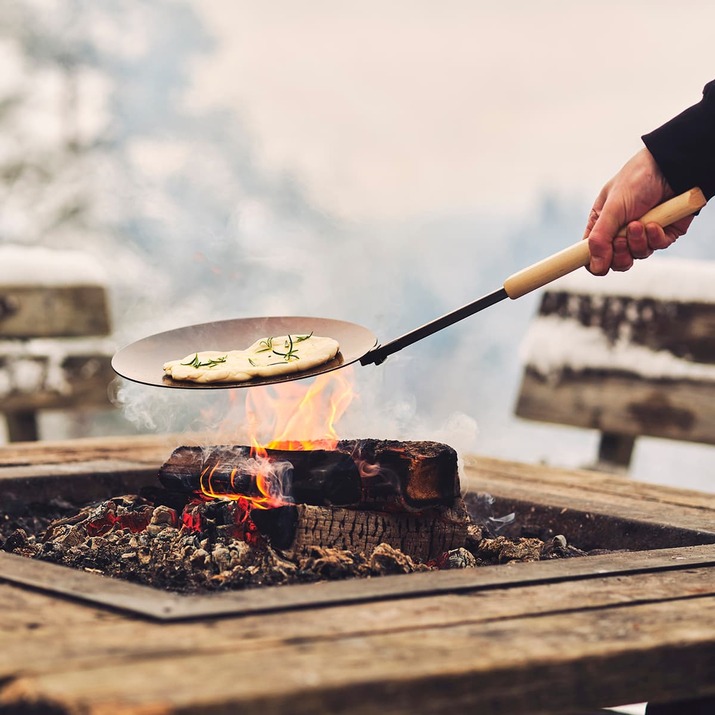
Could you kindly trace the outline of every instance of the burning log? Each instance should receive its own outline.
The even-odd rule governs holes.
[[[390,513],[339,508],[330,508],[308,505],[292,505],[273,509],[252,511],[251,518],[258,529],[274,548],[280,549],[290,559],[306,554],[317,545],[328,548],[337,548],[368,555],[380,544],[385,543],[418,561],[425,562],[439,558],[443,553],[464,546],[470,521],[460,501],[455,509],[437,509],[421,513]]]
[[[438,506],[451,506],[460,495],[457,452],[448,445],[432,441],[406,441],[365,439],[361,440],[342,440],[338,442],[336,449],[351,455],[359,467],[363,480],[363,495],[362,508],[384,508],[390,505],[411,510],[418,510]]]
[[[365,502],[374,501],[377,507],[381,502],[398,500],[403,508],[422,509],[440,505],[451,506],[460,494],[460,489],[456,451],[447,445],[430,441],[403,441],[366,439],[362,440],[341,440],[336,449],[349,453],[358,464],[363,478],[363,497]]]
[[[456,452],[449,446],[434,442],[404,442],[369,439],[339,441],[334,449],[268,449],[255,458],[248,446],[178,447],[158,472],[164,490],[149,497],[154,502],[179,510],[184,529],[206,533],[219,530],[234,538],[253,543],[263,539],[292,559],[308,553],[312,547],[337,548],[368,555],[383,542],[422,563],[464,545],[469,521],[461,502]]]
[[[352,506],[373,510],[404,510],[417,511],[438,506],[451,506],[460,495],[460,488],[456,451],[447,445],[429,441],[404,442],[388,440],[340,440],[334,449],[295,450],[291,449],[266,449],[266,458],[273,470],[279,469],[282,473],[277,475],[284,496],[296,503],[320,506]],[[256,480],[256,465],[261,463],[251,458],[249,446],[228,446],[209,447],[178,447],[159,471],[159,482],[171,493],[188,494],[204,492],[214,496],[242,494],[250,498],[262,496]]]
[[[317,505],[348,505],[358,503],[361,497],[361,477],[357,466],[348,453],[318,449],[308,451],[268,449],[265,457],[254,458],[250,454],[250,448],[245,446],[221,446],[206,448],[182,446],[176,449],[159,471],[159,481],[168,491],[189,494],[202,492],[211,496],[242,495],[251,498],[265,496],[260,487],[260,470],[271,471],[268,490],[275,490],[271,495],[279,502],[281,496],[298,503]]]

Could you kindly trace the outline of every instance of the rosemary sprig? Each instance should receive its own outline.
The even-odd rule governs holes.
[[[268,365],[276,365],[293,360],[299,360],[300,356],[297,353],[297,344],[306,340],[313,336],[312,330],[309,334],[299,335],[287,335],[284,345],[285,352],[281,352],[274,347],[274,337],[270,337],[259,342],[260,349],[255,350],[256,354],[260,353],[269,352],[282,358],[282,362],[269,363]],[[250,364],[255,367],[257,365],[249,358]]]
[[[274,338],[270,337],[265,340],[261,340],[259,344],[261,346],[265,346],[260,349],[256,351],[257,353],[266,352],[272,350],[273,344],[273,339]]]
[[[221,363],[225,363],[227,359],[227,355],[215,358],[208,358],[205,362],[201,362],[197,352],[195,354],[193,359],[188,362],[181,363],[181,365],[190,366],[195,368],[206,367],[212,368]]]
[[[287,352],[283,353],[274,349],[273,348],[273,353],[282,357],[283,357],[286,362],[290,362],[291,359],[296,360],[300,359],[298,355],[295,354],[296,348],[292,336],[288,335],[286,340],[284,346]]]

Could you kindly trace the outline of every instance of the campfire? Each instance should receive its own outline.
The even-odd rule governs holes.
[[[514,560],[533,560],[584,554],[560,536],[546,543],[534,538],[508,539],[495,533],[494,526],[506,522],[475,510],[475,498],[462,499],[457,454],[449,445],[431,441],[401,441],[377,439],[338,439],[335,426],[353,398],[350,380],[329,372],[298,394],[295,384],[247,392],[246,420],[250,428],[250,444],[184,445],[176,448],[159,470],[156,482],[134,494],[123,495],[66,512],[44,524],[17,523],[4,542],[4,550],[177,591],[190,592],[474,566]],[[260,431],[268,428],[275,437],[261,441]]]

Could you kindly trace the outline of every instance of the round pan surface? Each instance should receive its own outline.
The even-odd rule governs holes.
[[[377,344],[376,336],[364,327],[352,323],[322,318],[290,316],[234,319],[187,326],[146,337],[119,350],[112,359],[112,367],[117,374],[129,380],[147,385],[183,389],[220,389],[257,386],[291,381],[325,373],[358,361]],[[313,369],[267,378],[258,377],[248,381],[231,383],[198,383],[174,380],[163,373],[163,364],[169,360],[180,359],[194,352],[209,350],[224,351],[247,348],[257,340],[273,336],[292,334],[307,334],[312,332],[316,336],[331,337],[339,343],[339,353],[330,361]]]

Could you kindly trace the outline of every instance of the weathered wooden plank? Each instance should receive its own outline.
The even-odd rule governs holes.
[[[64,642],[68,634],[79,628],[90,629],[95,625],[113,622],[126,624],[126,620],[121,614],[107,609],[87,607],[49,594],[0,582],[0,632],[3,644],[12,643],[16,645],[26,640],[31,633],[50,639],[57,638]]]
[[[712,651],[715,640],[715,602],[713,568],[701,566],[655,572],[648,568],[576,577],[577,562],[601,563],[593,558],[492,568],[501,575],[491,586],[438,595],[416,594],[383,602],[311,608],[309,601],[301,611],[159,625],[0,584],[0,626],[4,648],[0,650],[0,712],[16,712],[20,702],[35,701],[38,712],[54,703],[58,713],[207,713],[260,712],[428,713],[469,711],[555,714],[622,702],[680,698],[715,692]],[[711,495],[675,491],[596,475],[479,459],[477,468],[469,467],[470,483],[526,499],[538,494],[541,481],[543,503],[553,497],[561,508],[616,508],[659,524],[667,519],[696,530],[713,514]],[[13,447],[13,456],[0,452],[15,468],[59,459],[69,473],[82,469],[82,457],[92,453],[99,466],[106,459],[126,460],[128,450],[158,467],[169,452],[130,439],[122,445],[117,441],[51,448],[42,459],[35,451]],[[672,550],[672,564],[682,564],[685,553],[708,553],[712,546]],[[636,560],[664,556],[664,552],[613,555]],[[544,580],[534,574],[557,567],[562,575]],[[445,572],[446,578],[465,579],[462,572]],[[524,566],[535,580],[524,582]]]
[[[702,380],[670,379],[651,380],[634,375],[627,375],[600,371],[564,372],[553,378],[542,377],[528,368],[524,373],[515,412],[519,417],[539,421],[570,425],[619,434],[637,436],[641,435],[711,444],[715,444],[715,383]]]
[[[628,508],[635,508],[639,503],[653,510],[661,509],[664,515],[679,513],[694,515],[712,512],[715,508],[715,494],[627,480],[620,477],[587,470],[557,468],[546,465],[533,465],[478,455],[466,455],[465,460],[465,478],[469,480],[469,489],[477,488],[483,479],[499,479],[509,486],[519,484],[532,492],[538,489],[555,496],[581,497],[585,500],[601,500],[606,504],[616,507],[620,504],[626,504]]]
[[[715,692],[715,665],[712,659],[712,628],[715,621],[715,596],[679,600],[675,609],[672,601],[550,614],[378,633],[365,632],[327,641],[318,632],[312,638],[287,639],[259,649],[235,647],[227,650],[205,641],[203,649],[166,657],[158,652],[117,662],[96,659],[81,666],[66,660],[51,672],[33,674],[29,671],[0,690],[0,704],[10,707],[28,701],[57,705],[69,712],[125,712],[280,713],[344,712],[425,713],[462,712],[472,709],[484,712],[547,713],[648,699],[665,700]]]
[[[190,598],[119,580],[109,580],[101,576],[0,552],[0,577],[10,582],[42,588],[44,582],[48,591],[85,601],[167,621],[209,616],[225,616],[288,610],[305,607],[400,598],[487,590],[520,584],[538,584],[595,578],[656,570],[683,569],[692,566],[715,565],[715,546],[704,546],[628,553],[624,552],[577,559],[559,560],[472,569],[422,573],[362,580],[335,581],[312,584],[218,593]]]
[[[682,499],[675,491],[649,485],[643,490],[621,479],[618,491],[611,489],[616,485],[605,483],[601,490],[593,480],[593,472],[565,471],[561,478],[550,478],[557,470],[544,470],[544,484],[534,479],[533,470],[523,465],[511,464],[500,466],[498,462],[479,459],[470,462],[462,481],[467,491],[466,500],[469,504],[469,490],[490,493],[499,499],[496,507],[502,513],[516,512],[514,527],[544,538],[564,532],[572,542],[585,549],[602,548],[647,549],[715,542],[715,495],[682,492]],[[583,489],[579,489],[578,482],[582,475],[584,479]],[[511,526],[505,533],[517,534]],[[690,504],[685,506],[678,501]]]
[[[32,465],[64,465],[105,460],[143,462],[155,466],[157,471],[170,454],[172,450],[183,442],[189,444],[199,443],[195,435],[187,435],[162,434],[160,435],[145,435],[85,438],[66,441],[44,441],[40,443],[31,443],[3,445],[0,451],[0,480],[5,472],[2,468]]]
[[[0,337],[7,338],[72,337],[109,335],[110,331],[109,314],[105,287],[94,285],[50,286],[8,285],[0,287]]]
[[[294,611],[288,616],[272,613],[225,619],[217,630],[215,621],[198,621],[173,624],[151,624],[142,620],[111,614],[102,617],[103,611],[4,585],[0,587],[0,604],[14,608],[0,611],[0,629],[9,647],[0,654],[0,678],[11,676],[18,668],[35,672],[53,669],[70,659],[119,660],[159,653],[167,657],[234,647],[259,649],[282,640],[339,638],[368,632],[379,633],[492,621],[507,618],[670,601],[715,594],[715,580],[712,568],[703,566],[682,570],[634,574],[606,575],[586,580],[539,582],[528,585],[504,583],[496,587],[420,598],[402,598],[390,602],[340,605]]]
[[[704,363],[715,363],[715,302],[661,300],[655,297],[637,297],[626,295],[600,295],[553,290],[546,290],[539,308],[539,317],[551,316],[574,321],[584,327],[597,326],[608,341],[614,344],[625,337],[634,345],[647,347],[655,351],[667,351],[678,357]]]

